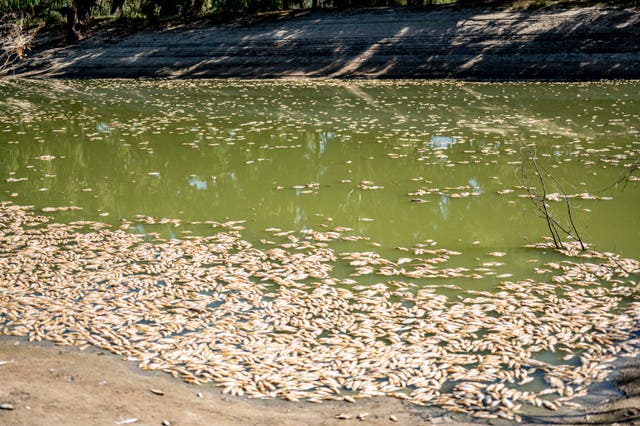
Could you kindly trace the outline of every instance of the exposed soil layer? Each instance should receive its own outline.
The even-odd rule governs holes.
[[[101,26],[76,45],[55,47],[50,35],[43,35],[36,43],[27,58],[5,71],[6,75],[79,78],[98,77],[240,78],[314,77],[331,78],[449,78],[472,79],[549,79],[572,80],[613,78],[640,79],[640,8],[585,7],[569,9],[544,9],[527,11],[441,8],[432,10],[412,11],[401,8],[384,8],[337,12],[290,12],[236,20],[230,23],[204,21],[188,24],[168,24],[158,29],[123,28],[123,23],[116,22]]]

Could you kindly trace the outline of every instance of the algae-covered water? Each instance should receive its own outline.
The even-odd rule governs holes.
[[[222,81],[67,80],[63,81],[3,81],[0,86],[0,199],[37,207],[81,206],[82,210],[59,215],[65,220],[86,219],[114,224],[141,215],[194,221],[231,219],[247,221],[246,236],[258,240],[266,227],[297,231],[325,224],[348,227],[387,248],[430,240],[455,250],[508,251],[548,234],[546,224],[518,186],[522,143],[535,145],[541,163],[560,181],[567,195],[590,194],[606,200],[572,199],[574,219],[584,239],[600,248],[631,256],[640,253],[640,193],[637,181],[612,185],[640,159],[640,90],[637,82],[576,83],[460,83],[454,82]],[[137,232],[159,232],[165,237],[179,237],[186,228],[137,226]]]
[[[600,381],[617,355],[638,356],[640,220],[640,84],[636,82],[543,83],[486,83],[389,81],[83,80],[39,81],[5,80],[0,82],[0,255],[1,267],[0,332],[82,346],[96,345],[130,357],[144,368],[166,370],[195,383],[214,383],[237,395],[322,400],[390,395],[487,417],[517,418],[520,403],[557,407],[586,392],[590,383]],[[546,206],[560,226],[581,237],[595,252],[577,253],[572,239],[559,232],[570,250],[560,253],[540,244],[549,234],[547,223],[530,198],[546,192]]]

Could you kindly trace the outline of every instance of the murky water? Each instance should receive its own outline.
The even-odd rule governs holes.
[[[518,401],[555,408],[568,400],[542,403],[548,391],[571,399],[605,377],[607,368],[617,355],[638,356],[638,270],[640,247],[640,127],[640,83],[632,82],[563,84],[515,83],[280,81],[14,81],[0,81],[0,278],[8,285],[0,289],[0,332],[80,346],[97,345],[139,361],[142,367],[173,372],[191,382],[216,382],[232,393],[264,397],[334,399],[391,395],[490,417],[517,418]],[[562,192],[568,197],[572,219],[583,240],[600,252],[560,254],[546,248],[524,248],[548,236],[547,224],[531,201],[526,185],[544,190],[527,155],[535,155],[554,219],[571,231]],[[97,222],[147,238],[151,246],[128,234],[108,231],[83,234],[101,227]],[[51,216],[56,225],[32,226],[36,213]],[[6,203],[33,207],[32,214]]]
[[[98,220],[112,224],[141,215],[194,221],[230,219],[247,221],[245,237],[255,240],[265,237],[263,229],[273,227],[295,231],[327,225],[353,228],[356,233],[380,244],[379,252],[432,239],[444,247],[475,255],[496,250],[509,252],[548,233],[545,224],[519,186],[518,170],[522,143],[535,144],[541,163],[561,182],[567,195],[590,193],[606,200],[572,199],[573,215],[584,239],[600,248],[631,256],[640,253],[640,185],[633,181],[612,186],[640,157],[640,90],[637,82],[587,83],[581,84],[513,83],[275,81],[97,81],[5,81],[0,88],[0,199],[38,208],[78,205],[82,210],[58,214],[62,220]],[[137,232],[160,232],[164,238],[179,238],[184,232],[207,233],[207,228],[137,225]],[[565,214],[560,203],[555,203],[558,216]]]

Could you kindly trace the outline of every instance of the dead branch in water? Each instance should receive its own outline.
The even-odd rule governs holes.
[[[574,222],[571,207],[567,195],[559,181],[547,170],[539,163],[535,150],[528,146],[522,143],[522,160],[519,177],[522,185],[528,193],[530,199],[536,208],[544,217],[555,247],[559,249],[564,248],[562,244],[561,232],[579,242],[581,249],[585,250],[586,248]],[[556,186],[563,199],[567,209],[567,214],[569,223],[567,227],[553,217],[548,200],[547,184],[545,179],[549,178],[555,186]],[[532,184],[529,178],[529,173],[533,173],[537,178],[541,194],[539,194],[536,185]]]
[[[640,170],[640,161],[633,164],[625,166],[630,168],[624,172],[619,178],[610,185],[597,192],[603,192],[615,187],[619,184],[624,182],[622,190],[624,191],[628,182],[630,181],[633,175],[636,171]]]

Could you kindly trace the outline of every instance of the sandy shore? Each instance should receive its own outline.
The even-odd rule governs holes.
[[[25,59],[6,71],[7,76],[84,78],[89,77],[254,78],[301,77],[343,78],[458,78],[481,79],[553,79],[570,80],[616,78],[640,78],[640,8],[619,9],[598,7],[568,9],[543,9],[530,11],[465,9],[442,8],[433,10],[411,11],[401,8],[368,9],[339,12],[290,12],[239,20],[226,24],[203,21],[188,25],[172,24],[156,30],[142,29],[137,31],[117,23],[105,25],[77,45],[60,47],[50,36],[41,37]]]

